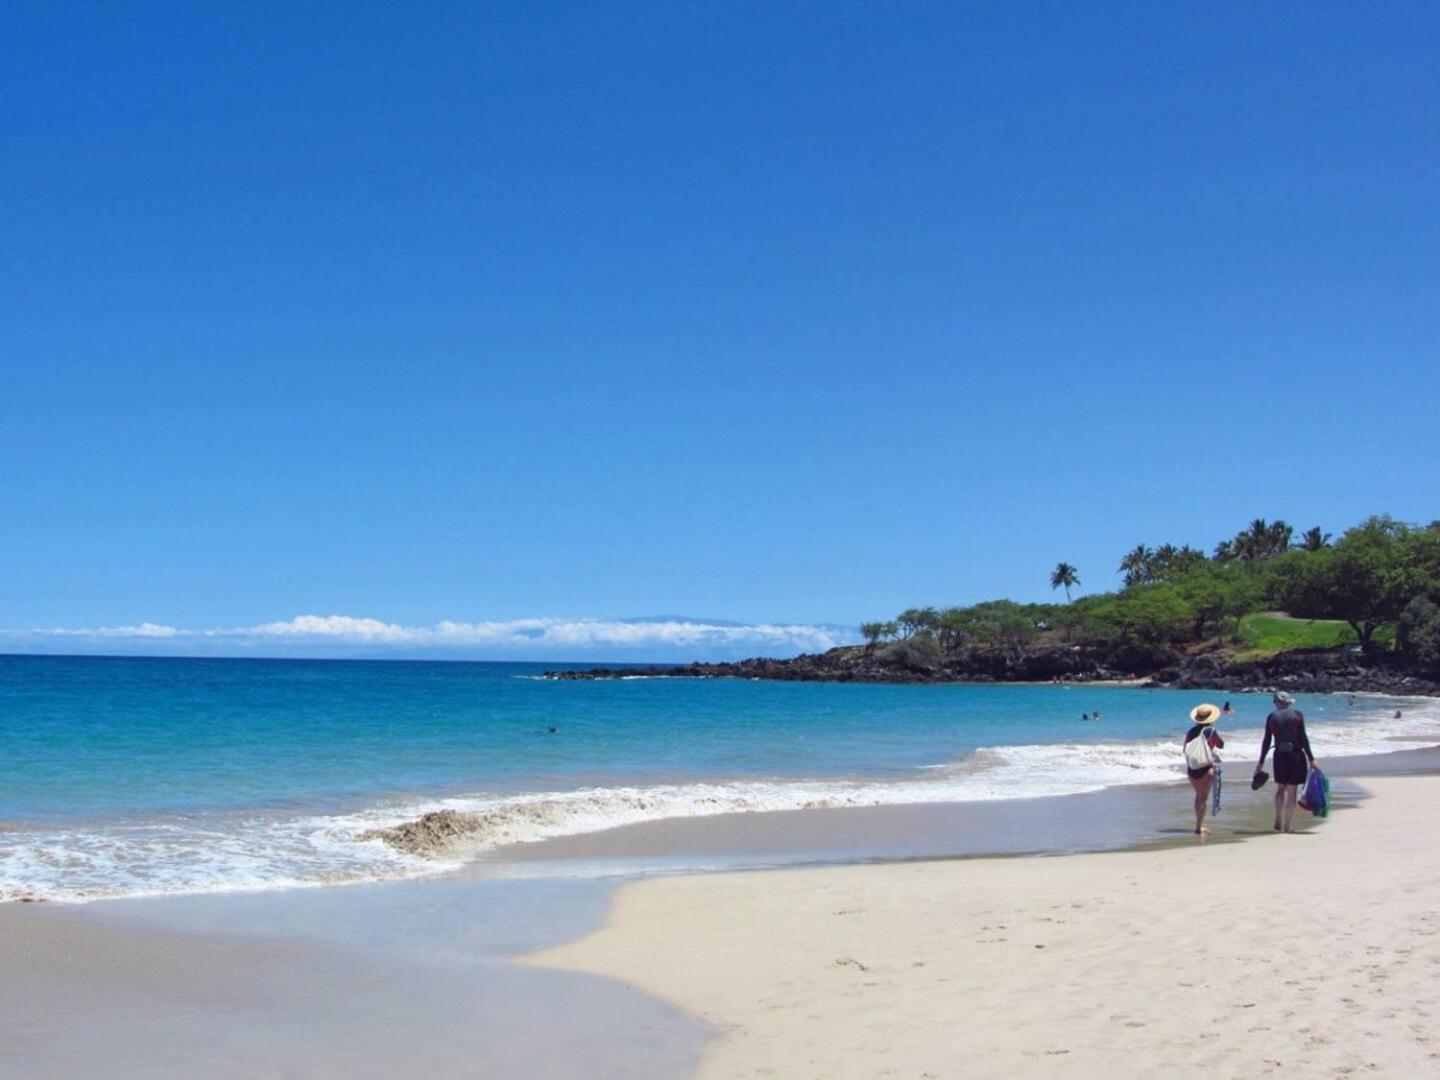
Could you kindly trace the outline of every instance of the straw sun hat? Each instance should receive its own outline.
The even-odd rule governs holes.
[[[1221,711],[1219,707],[1208,702],[1197,706],[1190,711],[1190,718],[1196,725],[1205,726],[1215,723],[1221,717]]]

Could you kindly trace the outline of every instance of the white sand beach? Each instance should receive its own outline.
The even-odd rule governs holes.
[[[1239,843],[1189,842],[1167,849],[1067,856],[914,862],[646,880],[621,889],[606,927],[580,941],[530,956],[530,964],[607,975],[676,1004],[720,1030],[698,1069],[700,1077],[858,1077],[1165,1076],[1191,1072],[1217,1077],[1287,1074],[1440,1076],[1440,855],[1430,838],[1440,823],[1440,777],[1436,776],[1386,776],[1363,781],[1373,797],[1318,826],[1302,812],[1303,833],[1262,836]]]
[[[1440,1074],[1440,856],[1427,838],[1440,821],[1440,775],[1375,775],[1360,781],[1371,795],[1355,805],[1353,781],[1339,783],[1349,805],[1292,837],[1269,834],[1262,796],[1235,792],[1213,839],[1088,854],[935,859],[647,878],[609,893],[603,882],[455,878],[353,888],[72,905],[0,905],[0,1076],[188,1075],[636,1077],[817,1077],[1164,1076],[1195,1068],[1223,1078],[1305,1071],[1411,1077]],[[1063,847],[1073,840],[1044,822],[1061,812],[1079,825],[1148,808],[1156,836],[1174,837],[1188,789],[1177,786],[1137,797],[1105,794],[1027,803],[1015,822]],[[894,828],[966,827],[964,814],[884,809],[868,817],[821,811],[872,841]],[[771,842],[817,826],[810,814],[753,816]],[[1365,770],[1434,768],[1434,752],[1416,751],[1366,760]],[[1002,843],[987,811],[968,823]],[[649,830],[637,830],[627,843],[654,849]],[[622,854],[630,850],[619,831],[606,844]]]

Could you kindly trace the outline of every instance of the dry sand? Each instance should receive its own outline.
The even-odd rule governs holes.
[[[1169,1076],[1192,1070],[1212,1078],[1273,1074],[1440,1076],[1440,852],[1433,838],[1440,824],[1440,776],[1392,776],[1365,781],[1375,797],[1319,826],[1290,836],[1266,835],[1241,843],[1187,843],[1170,849],[1038,858],[959,860],[652,879],[621,889],[606,927],[583,940],[529,957],[531,964],[608,975],[675,1003],[720,1030],[698,1070],[701,1077],[810,1077]]]

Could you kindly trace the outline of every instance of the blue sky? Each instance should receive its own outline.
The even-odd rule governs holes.
[[[33,629],[163,626],[180,636],[64,637],[78,648],[196,648],[197,635],[333,616],[433,634],[437,625],[599,625],[659,611],[769,625],[851,624],[913,604],[1044,598],[1057,560],[1078,564],[1085,589],[1113,588],[1118,557],[1137,542],[1213,544],[1257,515],[1338,530],[1374,511],[1420,521],[1440,516],[1433,465],[1440,453],[1440,8],[1430,4],[1116,5],[1038,4],[209,5],[17,3],[0,23],[0,622],[15,649],[34,646]],[[617,629],[586,654],[701,650],[696,640],[636,639]],[[375,635],[295,633],[283,648],[385,646]],[[470,655],[504,654],[481,637],[451,644]]]

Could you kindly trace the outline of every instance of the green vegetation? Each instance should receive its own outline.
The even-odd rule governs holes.
[[[1440,520],[1420,527],[1373,516],[1334,539],[1317,526],[1299,537],[1286,522],[1258,519],[1207,554],[1187,544],[1137,545],[1118,564],[1125,585],[1119,590],[1071,599],[1070,590],[1081,583],[1077,567],[1059,562],[1049,579],[1052,589],[1065,588],[1066,604],[1023,604],[999,599],[965,607],[908,609],[891,620],[861,625],[868,648],[906,666],[931,668],[968,651],[989,650],[1019,661],[1039,645],[1102,648],[1115,663],[1138,668],[1166,663],[1188,650],[1227,646],[1256,656],[1297,648],[1358,645],[1368,653],[1394,652],[1419,669],[1440,675]]]
[[[1246,615],[1240,619],[1237,637],[1250,651],[1260,655],[1301,648],[1329,648],[1358,643],[1357,636],[1349,624],[1341,620],[1297,619],[1271,612]]]

